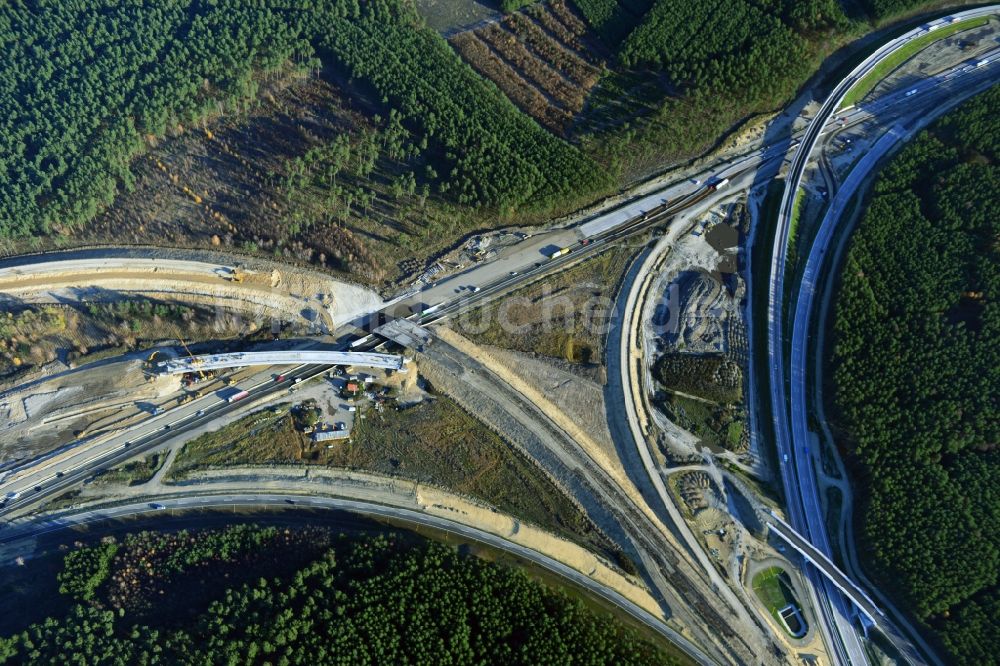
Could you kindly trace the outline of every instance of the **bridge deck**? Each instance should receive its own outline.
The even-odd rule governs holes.
[[[269,351],[267,352],[243,352],[196,356],[173,359],[157,364],[161,371],[167,374],[173,374],[203,370],[260,365],[285,365],[310,364],[373,367],[397,370],[402,370],[404,365],[404,357],[396,355],[361,352],[325,351]]]
[[[884,616],[882,612],[862,589],[849,577],[842,571],[821,551],[785,522],[772,515],[767,518],[766,522],[775,533],[815,566],[817,570],[827,578],[850,599],[853,604],[875,625],[879,625],[879,620]]]

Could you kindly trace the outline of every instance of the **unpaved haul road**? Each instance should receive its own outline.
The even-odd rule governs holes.
[[[90,250],[85,258],[63,258],[58,256],[30,263],[8,262],[0,267],[0,292],[6,299],[24,303],[64,303],[70,301],[98,301],[113,300],[125,294],[226,306],[236,310],[252,312],[266,318],[276,314],[289,322],[318,327],[327,332],[381,306],[381,298],[372,290],[311,272],[242,269],[242,282],[233,280],[233,264],[157,257],[120,256],[120,251],[110,249],[105,252]]]

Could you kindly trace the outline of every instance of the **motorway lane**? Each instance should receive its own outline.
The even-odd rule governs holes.
[[[791,440],[785,392],[783,319],[784,273],[792,211],[804,169],[827,121],[850,88],[889,54],[925,33],[921,28],[886,43],[854,70],[831,94],[810,126],[792,162],[779,215],[779,228],[775,236],[772,258],[769,313],[769,334],[770,388],[776,440],[791,522],[793,526],[815,541],[815,535],[825,532],[824,517],[815,498],[805,500],[800,478],[794,473],[796,449]],[[843,601],[838,593],[826,596],[826,603],[821,603],[825,631],[842,661],[858,664],[867,661],[855,632],[844,627],[850,625],[843,612]],[[962,18],[997,13],[995,7],[973,10],[956,15]],[[807,444],[803,442],[797,456],[804,458]],[[841,629],[835,633],[832,625],[836,625]],[[830,598],[837,609],[829,607]]]
[[[595,252],[603,245],[618,240],[624,235],[619,229],[632,215],[652,208],[667,200],[674,202],[710,205],[714,200],[729,195],[726,188],[710,195],[702,181],[684,180],[575,227],[540,233],[501,252],[498,260],[475,266],[460,275],[447,278],[434,287],[399,301],[403,306],[449,302],[452,311],[481,302],[489,293],[478,294],[462,301],[454,289],[465,284],[480,286],[482,291],[497,294],[516,287],[534,274],[540,274],[580,259],[580,254]],[[93,467],[107,467],[151,448],[164,439],[158,425],[154,431],[144,430],[137,443],[126,451],[116,451],[82,462],[91,467],[64,476],[43,478],[43,492],[34,496],[36,501],[68,487],[93,471]],[[710,177],[734,179],[733,190],[762,164],[773,159],[784,159],[787,149],[796,145],[796,140],[791,138],[705,170],[700,176],[703,181]],[[179,425],[173,429],[185,430],[204,423],[240,405],[230,406],[219,402],[206,409],[202,418],[191,415],[199,409],[199,400],[163,414]],[[841,114],[848,126],[860,122],[899,100],[891,99],[874,106],[850,109]],[[12,277],[32,270],[45,271],[54,269],[51,263],[40,262],[7,269]],[[545,258],[552,247],[574,247],[575,252],[555,263]],[[192,263],[191,270],[200,270],[207,275],[217,275],[221,265]],[[29,499],[23,496],[5,507],[4,512],[19,508]],[[276,387],[264,388],[260,385],[249,386],[255,394],[273,392]],[[78,260],[78,262],[92,262],[92,268],[101,267],[102,260]],[[109,440],[123,447],[125,434]],[[678,208],[655,222],[664,221],[683,208]],[[594,238],[590,245],[579,245],[583,238]],[[154,427],[160,417],[152,417]]]
[[[83,524],[170,511],[214,508],[279,506],[283,509],[294,507],[344,511],[423,525],[503,550],[549,570],[613,604],[641,623],[660,634],[683,651],[698,664],[710,666],[714,663],[696,646],[657,617],[611,589],[601,585],[582,573],[541,553],[493,534],[451,520],[414,510],[340,498],[286,494],[209,495],[192,492],[184,496],[147,503],[136,503],[61,515],[57,518],[43,521],[31,520],[8,526],[0,532],[0,543],[7,544]]]
[[[909,135],[904,129],[897,125],[884,134],[852,170],[832,201],[818,230],[804,268],[796,299],[791,351],[791,415],[793,441],[802,446],[800,455],[795,456],[800,481],[804,481],[808,489],[802,496],[819,498],[819,492],[815,485],[814,464],[817,451],[809,455],[805,445],[809,440],[807,393],[805,372],[816,287],[829,247],[848,206],[854,198],[861,184],[876,166],[879,160]],[[932,108],[928,114],[909,114],[918,119],[918,124],[926,124],[964,99],[992,85],[997,75],[996,70],[960,67],[944,74],[933,89],[926,81],[907,89],[919,91],[910,99],[920,102],[923,108]],[[859,587],[855,595],[857,605],[875,621],[880,620],[881,612]],[[842,587],[849,582],[832,564],[824,565],[814,558],[814,563],[823,569]],[[815,548],[828,557],[832,551],[825,532],[814,539]],[[898,645],[904,645],[906,639],[897,636],[892,639]],[[912,650],[909,658],[915,662],[920,656]],[[883,626],[887,632],[895,631],[892,626]],[[822,513],[822,506],[816,506],[815,510]],[[917,633],[912,639],[921,641]],[[929,647],[921,645],[928,654]]]
[[[474,297],[456,297],[451,286],[469,275],[451,277],[441,283],[439,292],[449,302],[451,312],[477,304],[492,293],[498,294],[522,284],[536,274],[543,274],[580,260],[581,255],[596,253],[605,245],[617,241],[636,229],[618,229],[634,215],[659,205],[666,199],[674,202],[667,214],[638,226],[641,231],[691,206],[705,209],[731,193],[729,187],[710,193],[703,184],[685,180],[584,224],[587,230],[598,234],[590,244],[575,246],[575,253],[554,262],[541,259],[542,266],[533,266],[543,249],[564,241],[579,239],[583,232],[577,228],[535,236],[501,254],[501,258],[474,270],[474,278],[487,280],[500,276]],[[211,394],[151,418],[142,426],[111,437],[96,452],[91,448],[69,457],[57,467],[44,469],[12,487],[7,484],[1,491],[17,490],[25,494],[5,506],[0,514],[20,510],[65,490],[96,471],[109,468],[155,447],[185,431],[201,426],[243,405],[231,405]],[[762,164],[775,159],[783,159],[795,140],[789,139],[732,160],[723,168],[709,169],[704,173],[732,179],[730,186],[734,191],[750,184],[757,168]],[[251,391],[250,401],[284,388],[271,386],[271,373],[262,373],[235,388]],[[859,108],[848,114],[847,125],[863,121],[871,114]],[[508,269],[530,263],[528,269],[511,276]],[[207,274],[216,274],[217,266],[206,264],[201,266]],[[323,371],[325,367],[295,374],[313,375]],[[450,310],[443,308],[437,316],[444,316]],[[41,493],[30,490],[41,485]],[[296,375],[286,371],[290,381]],[[24,266],[9,270],[21,271]],[[197,417],[199,409],[205,412]],[[78,260],[96,262],[100,260]]]
[[[288,389],[297,377],[308,378],[327,370],[326,366],[292,367],[284,370],[285,382],[275,383],[271,372],[259,373],[233,387],[228,387],[228,391],[248,390],[250,396],[232,404],[223,399],[215,392],[168,410],[157,416],[152,416],[141,424],[106,436],[97,444],[80,446],[78,451],[4,483],[0,488],[0,498],[12,492],[20,493],[18,497],[8,500],[0,510],[0,516],[23,511],[80,483],[95,472],[110,468],[156,447],[184,432],[206,425],[221,416],[250,404],[263,397]]]
[[[450,275],[418,291],[405,294],[392,301],[392,310],[398,314],[460,300],[480,302],[482,295],[472,292],[471,287],[484,288],[523,282],[525,277],[579,260],[582,254],[590,254],[603,244],[619,240],[624,237],[623,229],[627,223],[662,204],[670,202],[670,209],[643,225],[629,227],[630,235],[665,221],[696,204],[712,205],[717,200],[732,195],[733,183],[722,187],[716,192],[711,191],[705,181],[736,178],[753,172],[764,163],[785,158],[789,148],[798,144],[790,137],[769,146],[755,150],[743,156],[727,159],[690,178],[673,183],[662,189],[571,227],[539,231],[521,242],[501,250],[495,260],[475,264],[456,274]],[[550,253],[561,248],[571,248],[569,255],[553,260]]]
[[[787,158],[790,149],[795,148],[804,132],[800,132],[741,156],[729,158],[704,170],[693,178],[685,179],[572,227],[538,232],[521,242],[501,250],[496,259],[471,266],[456,274],[449,275],[419,290],[394,299],[385,310],[397,316],[405,316],[411,312],[433,307],[441,308],[430,321],[438,320],[446,309],[454,313],[482,304],[489,296],[506,293],[530,280],[534,276],[541,276],[597,253],[607,245],[666,221],[680,213],[706,209],[718,201],[751,184],[757,171],[766,164]],[[891,108],[898,100],[895,94],[871,104],[847,109],[828,121],[822,134],[839,131],[865,122]],[[668,210],[644,224],[629,226],[628,222],[665,203],[669,204]],[[712,193],[705,183],[713,180],[730,179],[730,183]],[[558,248],[570,248],[570,254],[551,260],[549,255]]]
[[[641,386],[641,381],[633,378],[633,351],[636,347],[634,339],[643,310],[641,304],[645,299],[645,292],[651,282],[648,278],[658,268],[665,253],[670,250],[665,237],[641,259],[627,292],[620,293],[618,298],[626,297],[621,310],[624,314],[608,337],[609,341],[618,340],[617,349],[609,353],[608,368],[609,381],[614,371],[617,382],[614,398],[620,400],[624,418],[608,422],[625,446],[637,452],[638,456],[633,474],[637,476],[645,475],[645,479],[635,479],[635,485],[645,493],[655,494],[665,512],[664,521],[676,533],[678,541],[683,544],[690,556],[705,573],[720,601],[727,604],[746,632],[748,627],[759,630],[759,635],[771,640],[770,629],[756,613],[756,609],[750,608],[739,598],[711,561],[666,489],[664,479],[659,472],[638,417],[638,402],[645,407],[633,389]],[[647,495],[649,506],[655,506],[651,496]],[[753,639],[748,633],[743,633],[748,643]],[[758,644],[757,650],[768,649]],[[647,491],[646,480],[652,489]],[[629,460],[623,457],[623,465]]]
[[[805,355],[812,302],[818,270],[825,254],[825,250],[836,224],[821,226],[806,263],[795,305],[790,361],[791,403],[791,441],[795,447],[794,466],[806,515],[824,516],[813,463],[813,457],[808,450],[809,432],[805,400],[806,368]],[[831,213],[836,214],[842,210],[859,182],[873,165],[894,146],[904,133],[897,127],[893,127],[868,151],[846,180],[830,208]],[[809,535],[810,541],[819,551],[828,557],[832,556],[832,549],[826,529],[813,529]],[[861,596],[853,601],[869,615],[873,622],[879,622],[882,613],[870,603],[866,596]],[[825,574],[836,579],[840,572],[815,560],[814,565],[823,569]],[[840,219],[828,215],[827,220]]]

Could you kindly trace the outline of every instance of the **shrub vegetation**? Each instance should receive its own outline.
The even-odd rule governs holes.
[[[510,210],[519,207],[543,208],[604,186],[605,175],[577,149],[542,129],[519,111],[494,87],[461,61],[442,38],[424,26],[412,6],[401,0],[301,0],[246,3],[235,0],[166,0],[162,2],[111,3],[98,0],[74,2],[12,3],[0,11],[0,42],[6,55],[0,68],[0,139],[6,147],[0,166],[0,237],[48,234],[53,229],[78,227],[112,202],[118,191],[133,187],[130,163],[148,140],[226,110],[241,110],[257,95],[256,73],[291,67],[313,70],[323,64],[334,68],[387,114],[393,110],[435,169],[429,183],[456,203]]]
[[[881,173],[868,208],[852,240],[836,306],[836,344],[833,355],[838,403],[853,441],[853,451],[864,470],[864,501],[859,508],[864,541],[875,568],[920,619],[936,629],[956,664],[988,663],[1000,649],[1000,580],[1000,359],[1000,217],[995,212],[1000,193],[1000,120],[994,111],[1000,106],[1000,88],[994,87],[938,121],[906,147]]]
[[[681,664],[681,659],[644,640],[631,631],[511,569],[463,555],[449,547],[390,535],[339,541],[282,574],[231,584],[230,577],[207,578],[194,606],[198,611],[178,626],[165,625],[163,617],[151,616],[138,623],[132,612],[115,597],[83,600],[61,618],[50,618],[0,642],[1,662],[154,663],[199,664],[211,663],[394,664],[483,663],[537,664],[542,663]],[[139,573],[109,571],[108,581],[122,574],[154,579],[160,586],[205,563],[240,559],[244,554],[278,540],[286,541],[289,547],[270,553],[278,560],[283,552],[296,558],[302,544],[285,530],[249,527],[175,536],[148,533],[127,539],[136,553],[146,555]],[[63,575],[68,580],[82,577],[88,587],[95,570],[72,566]]]

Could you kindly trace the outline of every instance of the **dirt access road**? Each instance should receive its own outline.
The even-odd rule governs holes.
[[[315,272],[254,261],[252,267],[239,267],[238,279],[234,274],[235,265],[214,260],[197,260],[157,256],[135,256],[111,249],[57,255],[49,259],[25,258],[0,265],[0,292],[5,304],[116,300],[129,295],[138,295],[166,300],[217,305],[269,319],[279,317],[290,323],[328,332],[380,306],[382,300],[374,291]]]

